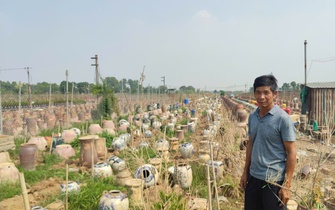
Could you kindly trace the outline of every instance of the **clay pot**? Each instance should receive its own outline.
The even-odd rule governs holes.
[[[89,134],[93,135],[100,134],[103,130],[99,124],[90,124],[89,129],[88,127],[89,133]]]
[[[149,159],[149,164],[150,164],[156,168],[159,174],[160,172],[161,174],[162,163],[162,159],[158,158],[151,158],[153,159]]]
[[[23,169],[28,170],[35,170],[35,161],[36,163],[38,149],[36,144],[32,144],[26,143],[28,144],[21,144],[20,149],[19,156],[20,154],[20,162]]]
[[[103,121],[103,128],[106,128],[115,129],[115,125],[113,121],[111,120],[107,120]]]
[[[60,144],[62,145],[57,145],[54,151],[52,152],[55,154],[63,158],[68,159],[73,156],[75,156],[75,152],[71,145],[69,144]]]
[[[112,144],[112,148],[114,148],[114,150],[119,150],[119,151],[123,150],[127,148],[127,145],[125,140],[119,137],[118,138],[114,138]]]
[[[34,137],[31,137],[29,141],[26,143],[35,144],[36,144],[38,149],[38,150],[43,151],[45,151],[47,148],[48,144],[44,137],[42,136],[38,136]]]
[[[132,179],[131,174],[131,172],[124,166],[123,166],[119,168],[119,171],[116,177],[116,184],[120,185],[121,186],[125,186],[126,181],[130,179]]]
[[[94,142],[95,140],[96,139],[100,137],[96,135],[90,135],[88,136],[81,137],[79,138],[80,146],[80,153],[79,160],[80,164],[89,168],[92,166],[92,155],[94,163],[97,163],[98,158]],[[93,151],[93,155],[92,153]]]
[[[68,130],[63,130],[62,135],[62,137],[65,143],[70,143],[74,141],[77,136],[76,132],[72,129]]]
[[[97,153],[98,158],[102,158],[105,159],[107,154],[106,142],[106,138],[97,138],[95,141],[95,145]]]
[[[184,140],[184,130],[176,130],[176,137],[180,140]]]
[[[7,152],[1,152],[0,155],[0,164],[3,163],[7,163],[12,162],[10,159],[9,153]]]
[[[0,163],[0,175],[1,173],[0,179],[0,183],[3,182],[17,182],[19,178],[19,172],[14,163],[10,163],[9,162],[5,163]]]
[[[99,205],[99,210],[113,209],[114,210],[128,210],[129,206],[129,201],[126,194],[123,194],[121,191],[117,190],[112,190],[110,191],[104,191],[102,197],[100,198]]]
[[[142,189],[144,185],[144,181],[140,179],[129,179],[125,181],[125,185],[126,185],[128,189],[128,193],[130,200],[133,204],[134,205],[138,205],[142,204],[143,195],[142,194]]]

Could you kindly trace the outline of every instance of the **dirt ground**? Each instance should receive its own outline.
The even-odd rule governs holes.
[[[294,178],[292,189],[293,190],[292,199],[299,202],[304,195],[311,191],[314,180],[316,185],[320,187],[325,196],[335,195],[335,154],[333,146],[328,146],[320,144],[320,141],[312,138],[308,134],[298,133],[296,142],[297,148],[297,154],[298,158]],[[42,201],[47,199],[51,196],[60,193],[60,185],[62,181],[55,177],[36,184],[33,186],[27,186],[28,190],[28,198],[31,206],[40,204]],[[240,177],[244,165],[245,149],[234,153],[232,157],[226,157],[218,154],[218,159],[225,162],[225,173],[229,173],[238,178]],[[24,206],[22,196],[15,196],[15,197],[4,200],[0,202],[0,210],[17,210],[24,209]],[[203,137],[203,131],[207,125],[207,119],[201,116],[196,131],[192,136],[192,142],[196,152]],[[301,179],[301,175],[300,170],[307,165],[311,167],[306,177]],[[241,209],[243,208],[243,198],[239,198],[238,205],[234,204],[234,206],[240,205]],[[134,145],[138,145],[141,140],[140,138],[134,138]],[[61,163],[53,167],[64,167],[65,161]],[[74,162],[68,167],[77,168],[77,163]],[[154,190],[164,190],[159,184]],[[148,199],[153,197],[149,191],[144,193],[149,194]],[[108,157],[114,154],[109,152]],[[329,157],[326,159],[324,158],[324,154]],[[197,151],[194,156],[197,157]],[[321,166],[317,165],[322,162]],[[334,138],[331,142],[335,142]],[[317,173],[316,179],[314,175]],[[330,153],[331,149],[334,152]]]

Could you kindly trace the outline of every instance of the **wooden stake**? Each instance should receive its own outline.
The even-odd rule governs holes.
[[[21,171],[19,174],[19,179],[22,193],[25,209],[26,210],[30,210],[30,206],[29,202],[28,197],[26,186],[24,175]]]
[[[68,164],[66,164],[66,195],[65,206],[65,210],[68,210]]]
[[[50,145],[50,151],[49,151],[50,153],[52,152],[52,146],[53,146],[53,137],[54,137],[54,133],[52,132],[52,136],[51,136],[51,145]],[[56,143],[55,143],[56,144]],[[56,146],[56,145],[55,146]]]
[[[213,182],[215,194],[215,199],[217,203],[217,209],[221,209],[219,208],[218,193],[216,181],[216,177],[214,165],[213,156],[213,147],[212,143],[213,143],[211,140],[210,146],[211,162],[212,170],[213,178]]]
[[[212,206],[211,191],[211,184],[210,177],[209,166],[210,165],[206,164],[206,175],[207,179],[208,195],[208,202],[207,200],[208,205],[209,206],[207,206],[209,210],[212,210]]]

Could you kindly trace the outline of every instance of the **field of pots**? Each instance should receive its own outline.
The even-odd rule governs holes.
[[[71,127],[64,128],[60,126],[36,131],[35,135],[19,135],[12,139],[15,148],[0,152],[0,189],[6,189],[0,191],[0,210],[19,209],[46,209],[50,210],[73,209],[116,209],[120,210],[139,209],[243,209],[243,193],[239,186],[239,180],[243,170],[245,157],[245,147],[247,140],[247,120],[249,113],[256,107],[228,97],[222,98],[215,95],[207,96],[192,96],[184,100],[164,104],[152,102],[134,110],[127,115],[118,116],[114,113],[109,120],[94,120],[71,121]],[[313,177],[314,167],[317,161],[309,149],[317,144],[309,142],[307,135],[298,133],[298,150],[300,158],[297,167],[296,177],[301,174],[299,170],[309,163],[311,170],[309,177]],[[313,178],[297,179],[295,188],[313,181]],[[322,169],[323,173],[334,170],[333,158]],[[329,172],[327,183],[323,176],[317,177],[327,186],[331,186],[330,178],[335,179]],[[308,191],[306,187],[305,191],[300,191],[298,196],[292,196],[296,203],[300,201],[303,194]],[[326,192],[331,192],[331,188]]]

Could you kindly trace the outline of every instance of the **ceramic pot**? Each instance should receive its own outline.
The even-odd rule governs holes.
[[[19,178],[19,172],[14,163],[9,163],[9,162],[7,163],[1,163],[0,166],[0,175],[1,173],[0,179],[0,183],[3,182],[17,182]]]
[[[199,157],[198,155],[199,161],[201,164],[205,164],[210,158],[210,155],[206,153],[208,152],[203,151],[199,151]]]
[[[98,163],[94,165],[94,176],[100,178],[105,178],[111,176],[112,176],[112,169],[110,165],[109,165],[105,162],[98,162]]]
[[[147,130],[144,132],[145,138],[150,138],[152,136],[152,132],[149,130]]]
[[[96,150],[94,142],[95,140],[96,139],[100,137],[96,135],[90,135],[88,136],[81,137],[79,138],[80,146],[80,153],[79,160],[80,164],[89,168],[93,167],[92,166],[92,155],[93,157],[94,164],[98,162],[98,159]]]
[[[78,128],[72,128],[72,130],[76,133],[77,137],[81,135],[81,130]]]
[[[126,181],[130,179],[132,179],[131,172],[124,166],[125,167],[121,167],[120,166],[119,171],[116,177],[116,184],[120,185],[121,186],[125,186]]]
[[[89,134],[93,135],[100,134],[102,131],[103,130],[99,124],[90,124],[89,129],[88,127],[89,133]]]
[[[169,149],[169,143],[168,141],[164,139],[159,139],[161,140],[156,141],[156,149],[161,151],[165,151]]]
[[[224,166],[222,161],[213,161],[214,168],[214,172],[217,180],[220,180],[223,176],[223,174]],[[212,161],[210,160],[209,159],[206,163],[207,166],[208,164],[210,171],[211,172],[212,170]],[[211,179],[213,179],[212,176]],[[213,173],[209,173],[211,174]],[[206,168],[205,169],[206,171]]]
[[[188,143],[183,143],[180,147],[179,149],[180,153],[183,158],[189,158],[193,156],[194,152],[194,148],[192,144],[193,143],[186,142]]]
[[[194,133],[196,128],[196,123],[194,122],[189,123],[187,124],[188,128],[188,131]]]
[[[67,187],[68,187],[68,193],[78,193],[80,191],[80,187],[79,182],[70,181],[69,180],[67,185],[69,185],[67,186],[66,186],[66,182],[65,184],[60,184],[61,189],[61,193],[64,194],[66,193],[66,187]]]
[[[44,137],[40,136],[35,136],[37,137],[31,137],[27,143],[34,144],[36,144],[38,149],[38,150],[43,151],[45,151],[47,148],[48,144]]]
[[[144,187],[147,187],[154,186],[157,182],[159,178],[159,176],[158,172],[156,168],[150,164],[145,164],[139,167],[138,167],[134,174],[134,178],[140,179],[144,180]]]
[[[126,143],[126,144],[130,142],[131,136],[129,133],[125,133],[119,136],[119,137],[125,141]]]
[[[128,193],[130,200],[131,201],[133,205],[138,205],[142,204],[143,195],[142,193],[142,189],[144,185],[144,181],[140,179],[129,179],[125,181],[125,185],[126,185],[128,189]]]
[[[173,166],[168,169],[169,173],[173,174],[173,179],[174,183],[179,185],[181,188],[185,189],[190,187],[193,179],[191,166],[186,164],[178,164],[178,166],[177,167]]]
[[[115,125],[113,121],[111,120],[106,120],[104,121],[103,122],[103,128],[109,128],[114,130],[115,129]]]
[[[2,163],[6,163],[11,162],[10,157],[8,152],[1,152],[0,155],[0,165]]]
[[[106,142],[106,138],[98,138],[96,139],[95,140],[95,146],[97,153],[98,158],[103,158],[104,160],[107,154]]]
[[[160,172],[161,174],[162,160],[161,158],[151,158],[153,159],[149,159],[149,164],[150,164],[156,168],[159,174]]]
[[[76,132],[72,129],[68,130],[63,130],[62,134],[61,135],[65,143],[70,143],[74,141],[77,136]]]
[[[139,145],[140,148],[145,148],[149,147],[149,143],[147,142],[141,142]]]
[[[176,137],[180,140],[184,140],[184,130],[176,130]]]
[[[23,169],[28,170],[35,170],[35,165],[37,158],[38,152],[37,145],[35,144],[31,144],[25,143],[27,144],[21,144],[20,149],[19,155],[20,157],[20,162]]]
[[[114,160],[113,161],[111,165],[111,166],[115,175],[116,174],[121,170],[119,169],[122,169],[126,167],[126,165],[125,161],[119,158],[118,158]]]
[[[114,138],[112,144],[112,148],[115,150],[119,150],[119,151],[123,150],[127,148],[127,144],[126,144],[125,140],[119,137],[118,138]]]
[[[71,145],[69,144],[60,144],[62,145],[57,145],[54,151],[52,152],[55,154],[63,158],[68,159],[73,156],[75,156],[75,152]]]
[[[104,191],[101,198],[100,197],[99,206],[99,210],[128,210],[129,206],[129,201],[126,194],[123,194],[121,191],[117,190],[112,190],[110,191]]]

